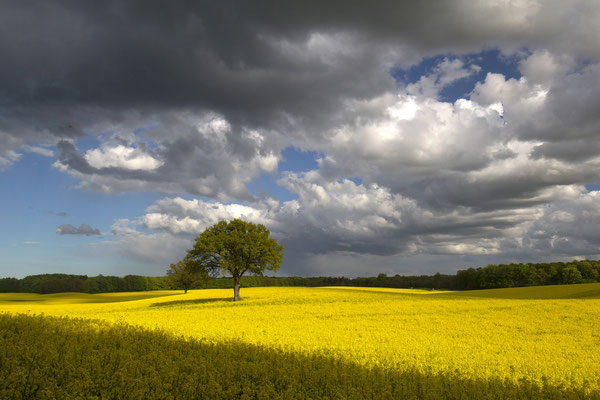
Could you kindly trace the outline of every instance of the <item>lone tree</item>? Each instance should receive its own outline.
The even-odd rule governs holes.
[[[167,278],[170,285],[173,288],[183,289],[185,293],[196,285],[208,280],[209,276],[206,271],[195,269],[189,260],[183,259],[185,260],[180,261],[175,264],[171,264],[167,272]]]
[[[221,221],[207,229],[198,236],[192,249],[188,251],[185,260],[189,261],[193,271],[213,276],[219,273],[230,274],[234,282],[234,301],[240,301],[240,280],[245,273],[251,274],[262,275],[265,270],[277,271],[283,259],[283,246],[270,236],[270,232],[264,225],[251,223],[238,219],[229,221]]]

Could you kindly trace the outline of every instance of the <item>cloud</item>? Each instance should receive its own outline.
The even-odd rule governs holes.
[[[191,247],[191,242],[190,238],[180,237],[167,232],[150,233],[142,232],[135,229],[136,223],[127,219],[119,219],[112,225],[112,232],[116,239],[111,241],[104,241],[95,245],[102,249],[103,253],[112,252],[122,257],[137,259],[146,263],[148,268],[145,274],[149,275],[156,274],[164,274],[165,269],[169,264],[181,259],[186,255],[186,250]]]
[[[6,57],[0,69],[0,80],[6,83],[0,95],[0,170],[10,168],[27,151],[58,158],[53,167],[76,178],[84,189],[107,193],[147,191],[169,195],[136,216],[115,222],[113,250],[145,260],[178,258],[193,236],[220,219],[243,218],[268,225],[296,258],[294,268],[308,270],[308,265],[353,265],[392,256],[421,261],[453,256],[478,258],[541,256],[546,251],[562,256],[589,254],[594,242],[587,232],[569,228],[559,219],[569,214],[584,227],[584,214],[594,220],[596,199],[583,185],[600,181],[600,44],[600,4],[583,0],[571,2],[435,2],[319,3],[237,2],[224,11],[218,2],[170,3],[147,1],[90,5],[74,1],[3,6],[0,15],[0,50]],[[317,171],[277,175],[282,150],[290,145],[319,154]],[[252,196],[246,186],[265,172],[298,198],[285,202]],[[479,51],[495,49],[518,68],[509,77],[478,59]],[[419,69],[424,59],[437,61],[411,82],[396,81],[390,71]],[[442,100],[443,89],[478,80],[469,94],[452,102]],[[96,228],[60,225],[58,234],[101,234]],[[182,194],[201,197],[185,201]],[[57,143],[55,153],[46,143]]]
[[[436,99],[439,98],[440,91],[444,88],[452,84],[461,79],[466,78],[480,71],[480,67],[474,64],[466,68],[463,61],[457,58],[451,59],[445,57],[434,69],[430,74],[421,76],[417,82],[408,85],[406,89],[407,93],[414,95],[423,96]]]
[[[18,161],[21,156],[22,155],[12,150],[5,150],[0,153],[0,173],[4,170],[9,167],[17,161]]]
[[[205,202],[197,200],[187,200],[177,197],[160,200],[146,210],[147,214],[139,218],[138,222],[147,228],[157,230],[165,230],[175,234],[181,233],[198,234],[221,220],[228,220],[240,218],[256,223],[271,224],[267,209],[259,209],[239,204],[224,204],[216,202]]]
[[[99,149],[88,150],[84,157],[91,166],[98,169],[112,167],[130,170],[154,170],[164,164],[163,162],[146,153],[142,150],[132,147],[127,147],[122,145],[118,145],[113,147],[106,147]]]
[[[599,256],[600,240],[595,231],[596,224],[600,222],[600,192],[593,191],[588,193],[583,193],[569,201],[557,201],[545,208],[542,216],[534,221],[524,235],[524,245],[537,250],[555,254],[589,256],[590,258]]]
[[[81,235],[90,236],[101,235],[101,233],[98,229],[94,229],[86,224],[82,224],[77,228],[70,224],[63,224],[56,228],[56,233],[60,235]]]
[[[134,220],[120,220],[112,227],[116,238],[108,246],[120,254],[144,260],[161,268],[167,262],[182,258],[193,243],[193,238],[216,221],[237,218],[267,225],[276,239],[285,246],[286,256],[283,272],[289,274],[349,274],[354,276],[367,273],[377,266],[380,271],[395,273],[449,272],[465,265],[472,266],[488,262],[564,259],[583,256],[594,257],[599,255],[595,227],[600,217],[599,192],[586,193],[582,190],[550,206],[536,205],[515,209],[488,211],[475,213],[467,209],[434,212],[420,208],[415,202],[392,194],[389,189],[373,186],[369,187],[347,180],[333,183],[320,181],[318,176],[289,174],[284,183],[299,194],[299,199],[281,203],[273,199],[266,199],[251,206],[175,198],[164,198],[148,208],[147,213]],[[438,260],[438,266],[423,264],[424,260]],[[405,264],[412,259],[416,264]]]
[[[54,157],[54,153],[53,151],[41,146],[38,146],[26,145],[21,148],[25,151],[41,155],[47,157]]]
[[[85,136],[87,132],[116,132],[126,134],[141,126],[154,125],[158,128],[144,132],[162,148],[160,155],[132,145],[103,145],[82,155],[91,168],[63,163],[64,168],[80,179],[84,187],[105,192],[143,190],[159,181],[158,190],[167,193],[184,192],[219,198],[246,198],[245,183],[264,171],[272,171],[281,149],[290,144],[315,150],[324,133],[338,126],[347,103],[366,102],[388,94],[396,85],[388,72],[392,67],[414,65],[427,56],[451,53],[458,55],[495,47],[509,53],[525,48],[544,49],[550,54],[571,53],[571,58],[597,62],[600,58],[600,48],[591,29],[600,11],[588,2],[540,4],[527,2],[467,4],[463,2],[406,4],[386,1],[375,5],[333,3],[327,7],[313,2],[282,8],[278,3],[266,1],[259,8],[240,3],[223,13],[220,5],[203,2],[184,4],[133,2],[125,6],[97,5],[93,7],[75,2],[27,7],[16,4],[3,6],[1,51],[7,56],[0,77],[6,84],[0,102],[0,148],[6,149],[0,162],[7,167],[17,159],[6,151],[15,151],[27,142],[70,140]],[[416,92],[433,97],[439,89],[473,73],[476,68],[451,55],[436,67],[433,74],[422,79]],[[219,149],[205,150],[217,145],[198,135],[198,121],[212,115],[227,122],[229,128]],[[546,81],[559,72],[542,53],[522,65],[523,71],[543,68]],[[159,177],[127,173],[153,170]],[[176,169],[190,172],[174,180]],[[262,144],[252,140],[252,134],[262,137]],[[565,18],[578,23],[563,25]],[[246,171],[240,164],[254,165]],[[186,185],[192,175],[199,177]],[[20,37],[18,46],[11,37]]]
[[[600,180],[600,158],[596,149],[600,148],[600,122],[589,106],[597,103],[600,92],[598,71],[600,64],[584,65],[574,69],[572,57],[551,54],[547,49],[524,57],[520,65],[526,75],[519,79],[507,78],[501,74],[488,73],[484,80],[476,85],[468,99],[459,99],[452,103],[438,100],[439,87],[427,96],[409,86],[402,90],[365,101],[350,101],[334,120],[344,121],[330,130],[312,147],[319,148],[324,155],[319,162],[321,174],[328,179],[358,176],[366,183],[378,184],[415,201],[422,207],[431,209],[468,207],[475,211],[514,208],[559,200],[574,187]],[[439,64],[449,64],[447,58]],[[439,65],[433,71],[443,70]]]
[[[26,241],[22,243],[25,245],[37,245],[41,243],[38,241]]]
[[[187,113],[169,116],[170,123],[169,127],[175,129],[175,133],[165,136],[161,128],[158,133],[151,129],[144,133],[152,139],[145,140],[139,136],[119,133],[104,139],[99,148],[90,149],[82,155],[72,142],[64,140],[58,143],[59,156],[54,165],[57,169],[70,173],[81,180],[83,187],[97,191],[111,193],[135,190],[149,190],[167,193],[187,193],[223,199],[235,198],[246,199],[251,198],[245,185],[260,173],[276,171],[283,143],[271,140],[270,134],[248,129],[236,130],[228,121],[212,113],[201,116],[194,116]],[[151,146],[156,141],[158,145]]]

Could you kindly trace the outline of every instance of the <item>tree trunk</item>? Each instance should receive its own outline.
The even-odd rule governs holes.
[[[241,301],[239,293],[241,284],[240,283],[240,277],[234,277],[234,301]]]

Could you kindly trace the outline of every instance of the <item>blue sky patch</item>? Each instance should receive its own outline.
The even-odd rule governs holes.
[[[319,153],[312,151],[303,151],[296,147],[292,146],[288,146],[281,151],[282,159],[277,167],[279,172],[289,171],[298,173],[299,172],[306,172],[311,170],[318,169],[317,159],[319,158]]]
[[[477,82],[483,82],[488,72],[502,74],[508,79],[512,78],[519,79],[521,76],[517,63],[522,59],[516,56],[510,57],[503,55],[497,50],[490,50],[479,53],[459,56],[451,54],[445,54],[427,58],[418,64],[413,66],[408,69],[394,69],[391,73],[395,80],[400,83],[406,85],[418,82],[421,77],[433,73],[436,67],[446,59],[452,60],[457,58],[463,61],[466,68],[474,64],[482,68],[477,72],[469,76],[457,80],[445,87],[440,92],[440,100],[446,102],[452,103],[461,98],[468,98],[470,93],[474,88]]]
[[[274,197],[283,202],[299,198],[296,194],[289,191],[285,188],[277,184],[276,179],[273,174],[263,173],[246,185],[247,189],[256,197]]]

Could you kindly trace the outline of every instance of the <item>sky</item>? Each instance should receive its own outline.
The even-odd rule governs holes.
[[[380,2],[342,1],[165,2],[161,1],[49,2],[0,2],[0,278],[59,272],[91,275],[164,275],[168,265],[182,259],[197,235],[217,221],[238,218],[265,225],[286,250],[279,276],[373,276],[379,274],[434,274],[497,263],[559,261],[600,257],[600,3],[594,0],[550,1],[527,0]]]

